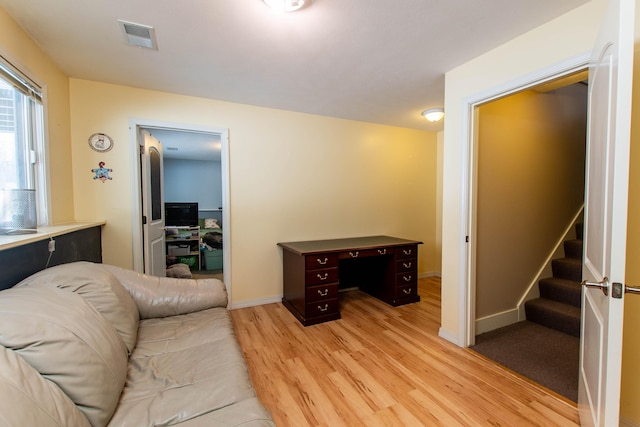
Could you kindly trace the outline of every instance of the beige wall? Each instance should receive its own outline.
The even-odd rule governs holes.
[[[587,85],[576,84],[544,93],[529,90],[479,106],[479,116],[477,184],[476,318],[482,318],[517,309],[518,303],[536,277],[583,203],[586,129]]]
[[[69,92],[68,79],[55,64],[12,19],[4,10],[0,8],[0,53],[44,88],[46,138],[48,145],[48,162],[50,166],[50,177],[51,215],[50,222],[57,224],[73,220],[73,201],[71,166],[70,123],[69,114]]]
[[[444,143],[444,132],[440,131],[437,135],[437,182],[436,186],[437,198],[436,207],[437,205],[436,220],[436,244],[434,249],[436,258],[439,262],[438,267],[438,271],[441,271],[442,249],[442,209],[443,187],[443,165]]]
[[[437,138],[435,133],[377,125],[144,90],[83,80],[70,79],[74,193],[83,197],[76,197],[75,214],[78,219],[107,219],[103,234],[103,253],[105,262],[127,267],[132,267],[132,206],[135,190],[132,184],[133,157],[128,125],[132,118],[230,129],[230,148],[231,281],[233,304],[282,296],[281,252],[276,242],[382,234],[421,240],[419,273],[439,272],[440,266],[436,241],[436,220]],[[86,140],[94,132],[105,132],[115,140],[114,148],[103,155],[92,151]],[[100,160],[113,169],[112,180],[105,183],[93,180],[91,171]]]
[[[640,286],[640,240],[640,167],[640,8],[640,2],[636,1],[636,37],[634,63],[634,71],[632,107],[631,150],[629,185],[629,201],[627,239],[626,284],[633,286]],[[621,415],[626,419],[640,426],[640,351],[640,334],[637,329],[640,324],[640,296],[634,296],[626,295],[625,300],[625,305],[623,345],[622,385],[621,394]]]

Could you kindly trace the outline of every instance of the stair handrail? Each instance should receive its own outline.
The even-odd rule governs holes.
[[[560,238],[547,257],[534,277],[532,281],[517,304],[518,314],[518,320],[525,320],[526,318],[524,307],[525,302],[529,300],[537,297],[534,293],[532,296],[532,291],[536,290],[539,281],[553,259],[557,252],[563,244],[569,234],[574,228],[580,218],[582,217],[584,209],[584,202],[579,208],[576,214],[575,214],[562,234]]]

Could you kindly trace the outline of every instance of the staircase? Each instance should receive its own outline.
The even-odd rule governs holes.
[[[552,271],[553,277],[542,279],[538,282],[540,298],[530,300],[525,303],[526,320],[578,337],[580,337],[581,289],[583,242],[582,224],[577,224],[575,228],[577,239],[564,241],[564,249],[565,257],[552,260]]]

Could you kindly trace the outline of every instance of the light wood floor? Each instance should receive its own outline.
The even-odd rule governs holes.
[[[304,328],[280,303],[232,310],[231,315],[258,397],[271,413],[277,426],[472,426],[579,426],[576,405],[494,364],[471,350],[460,348],[438,337],[440,321],[440,282],[438,278],[420,279],[419,288],[421,302],[394,308],[359,291],[340,293],[342,319]]]

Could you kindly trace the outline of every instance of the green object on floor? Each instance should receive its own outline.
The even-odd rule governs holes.
[[[215,249],[213,250],[205,250],[202,252],[204,256],[205,264],[205,270],[223,270],[223,253],[222,249]]]
[[[191,270],[196,270],[200,268],[197,264],[197,256],[193,255],[189,255],[191,256],[182,256],[178,257],[178,263],[180,263],[188,265]]]

